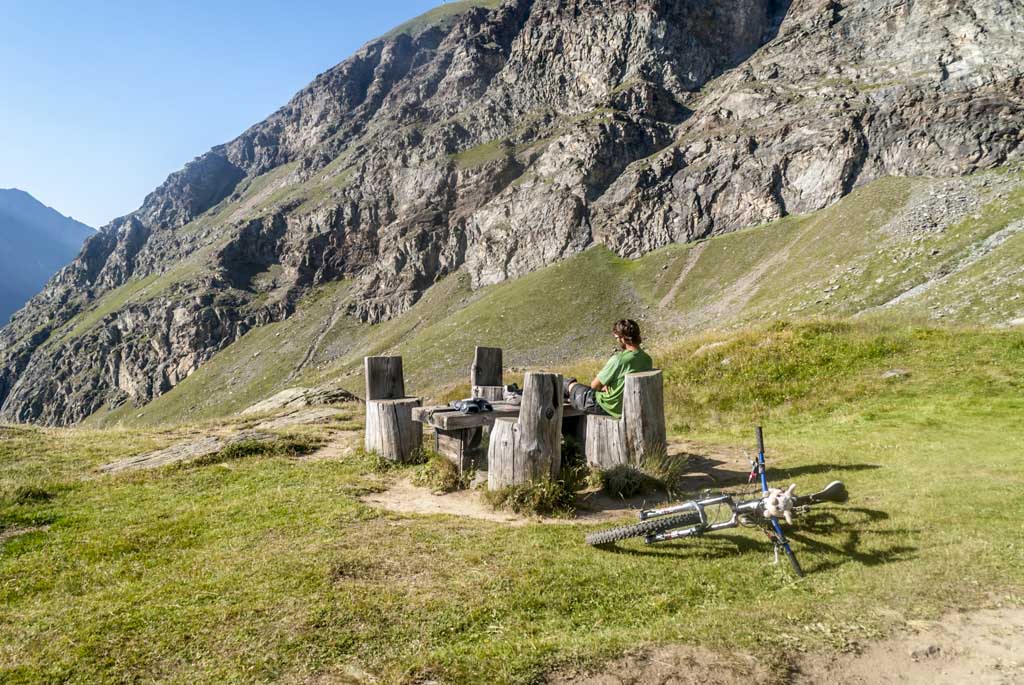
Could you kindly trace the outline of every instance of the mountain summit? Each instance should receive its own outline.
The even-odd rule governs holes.
[[[1024,42],[1021,4],[999,0],[793,0],[511,0],[451,3],[368,44],[349,59],[319,76],[272,117],[193,161],[149,195],[139,210],[106,226],[28,308],[0,333],[0,419],[66,424],[85,418],[104,405],[141,404],[168,391],[249,330],[293,315],[298,299],[316,285],[343,280],[349,283],[342,315],[374,324],[405,312],[446,275],[464,271],[475,287],[514,279],[601,243],[625,258],[828,206],[861,185],[884,176],[962,175],[1020,158],[1024,147]]]
[[[24,191],[13,189],[0,189],[0,242],[3,246],[0,259],[0,325],[7,323],[9,317],[35,295],[58,270],[67,264],[77,255],[86,239],[95,233],[93,229],[46,206]]]

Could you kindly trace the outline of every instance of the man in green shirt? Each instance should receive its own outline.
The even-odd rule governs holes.
[[[565,379],[564,389],[571,406],[587,413],[609,415],[616,418],[621,418],[625,380],[627,374],[652,370],[653,363],[649,355],[640,348],[641,338],[639,325],[633,320],[624,319],[617,322],[613,328],[613,334],[617,340],[621,351],[612,356],[588,387],[580,383],[575,378]]]

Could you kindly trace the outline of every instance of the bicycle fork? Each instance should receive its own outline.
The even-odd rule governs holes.
[[[769,518],[770,526],[766,533],[773,543],[775,556],[775,563],[778,564],[778,553],[781,546],[798,577],[803,577],[804,573],[780,525],[777,517],[773,516]],[[763,495],[767,496],[769,490],[766,473],[764,444],[762,426],[757,426],[756,435],[758,450],[756,470],[759,475]]]

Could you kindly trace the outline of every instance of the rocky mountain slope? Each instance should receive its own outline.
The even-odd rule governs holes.
[[[24,191],[13,189],[0,189],[0,245],[4,246],[0,254],[0,325],[6,323],[11,315],[25,304],[60,269],[75,258],[87,238],[95,233],[93,229],[46,206]]]
[[[715,4],[687,0],[509,0],[503,4],[466,2],[368,44],[354,56],[320,76],[274,116],[170,176],[136,212],[107,226],[0,334],[0,419],[66,423],[86,418],[102,406],[142,404],[167,392],[248,330],[292,316],[300,297],[314,286],[345,281],[346,305],[331,316],[372,323],[398,317],[448,274],[464,272],[473,288],[517,278],[601,243],[625,258],[828,206],[857,187],[882,176],[960,175],[1021,158],[1024,85],[1022,77],[1024,6],[1020,1],[882,0],[735,0]]]

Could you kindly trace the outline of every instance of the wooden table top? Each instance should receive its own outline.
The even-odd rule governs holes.
[[[447,405],[421,407],[413,408],[412,413],[413,420],[444,430],[454,430],[486,426],[492,426],[495,420],[499,418],[518,418],[520,410],[520,405],[503,402],[491,402],[494,411],[471,414],[464,414]],[[563,417],[571,417],[580,416],[585,413],[566,404],[563,407]]]

